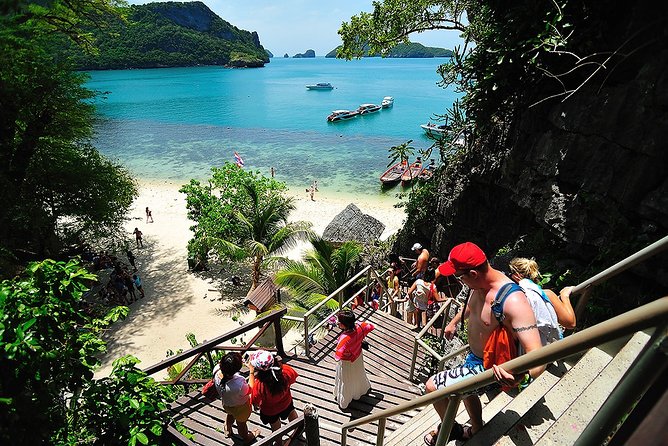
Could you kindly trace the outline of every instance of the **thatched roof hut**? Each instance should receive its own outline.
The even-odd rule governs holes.
[[[323,239],[336,244],[340,244],[347,241],[356,241],[362,243],[371,243],[377,240],[385,229],[385,225],[373,217],[369,215],[362,213],[358,207],[351,203],[330,222],[323,232]]]

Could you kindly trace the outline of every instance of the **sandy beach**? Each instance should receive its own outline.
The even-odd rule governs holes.
[[[206,277],[188,271],[186,246],[191,234],[189,227],[193,224],[186,216],[185,195],[178,192],[181,183],[166,182],[141,182],[138,197],[131,212],[126,227],[146,295],[143,299],[131,304],[128,318],[115,324],[103,335],[108,344],[108,352],[102,359],[102,366],[95,375],[107,376],[114,360],[125,355],[133,355],[141,360],[140,367],[146,367],[164,359],[168,350],[189,349],[186,333],[194,333],[199,342],[216,337],[238,326],[239,322],[231,319],[234,313],[244,322],[252,321],[255,313],[238,311],[249,287],[244,276],[244,286],[230,288],[225,281],[213,274]],[[404,210],[394,208],[395,197],[355,197],[321,191],[314,194],[315,202],[304,192],[290,191],[295,200],[296,209],[291,215],[291,220],[303,220],[311,222],[316,233],[321,234],[329,222],[352,201],[363,212],[376,218],[385,224],[386,228],[381,238],[386,238],[399,229],[404,221]],[[144,248],[136,248],[132,234],[135,226],[143,232]],[[304,244],[286,254],[292,258],[298,258],[308,244]],[[151,209],[154,222],[147,224],[145,210],[147,206]]]

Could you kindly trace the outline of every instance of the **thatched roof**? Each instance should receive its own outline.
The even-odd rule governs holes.
[[[259,313],[264,312],[277,302],[280,298],[278,294],[279,290],[277,286],[274,283],[271,276],[261,283],[250,293],[247,296],[244,304]]]
[[[351,203],[328,224],[323,233],[323,239],[335,243],[342,243],[346,241],[356,241],[362,243],[370,243],[376,241],[385,229],[385,225],[373,217],[369,215],[362,213],[358,207]]]

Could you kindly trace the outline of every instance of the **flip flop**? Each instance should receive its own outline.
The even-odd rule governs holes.
[[[424,436],[423,439],[426,445],[429,446],[435,446],[436,444],[441,425],[440,422],[436,429],[431,431]]]
[[[455,422],[453,426],[448,440],[465,441],[470,440],[473,435],[472,426],[468,425],[462,425]]]
[[[260,430],[258,429],[256,429],[249,433],[252,435],[252,438],[248,440],[243,443],[245,445],[249,445],[257,441],[258,436],[260,435]]]

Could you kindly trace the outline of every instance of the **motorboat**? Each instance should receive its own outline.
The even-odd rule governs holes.
[[[380,176],[380,180],[383,186],[390,186],[395,185],[401,181],[402,176],[408,168],[408,164],[406,160],[404,160],[398,163],[397,163],[392,166],[385,172]]]
[[[362,115],[371,113],[379,111],[381,108],[381,106],[374,104],[362,104],[358,107],[357,111]]]
[[[305,85],[308,90],[331,90],[334,88],[331,84],[331,83],[326,82],[328,83],[318,83],[309,85]]]
[[[435,163],[436,162],[432,159],[428,165],[424,166],[418,175],[418,180],[422,181],[426,181],[430,180],[433,176],[434,172],[436,168]]]
[[[394,102],[394,98],[390,96],[385,96],[387,97],[384,97],[381,103],[381,107],[384,108],[388,108],[392,107]]]
[[[355,117],[359,115],[359,110],[334,110],[327,118],[327,122],[333,122],[350,119]]]
[[[448,125],[439,125],[431,123],[420,125],[427,135],[432,137],[438,139],[442,138],[448,130]]]
[[[416,161],[409,166],[402,175],[401,178],[402,185],[409,185],[413,180],[417,179],[419,175],[423,168],[422,160],[418,157]]]

